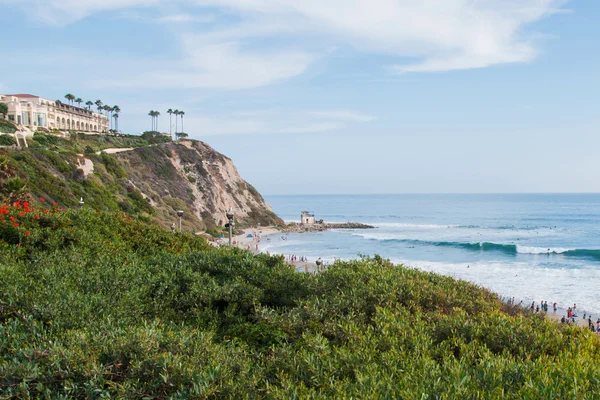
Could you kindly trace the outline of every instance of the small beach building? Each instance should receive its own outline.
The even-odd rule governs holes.
[[[316,223],[314,213],[312,213],[308,211],[303,211],[301,215],[301,224],[306,225],[311,225]]]

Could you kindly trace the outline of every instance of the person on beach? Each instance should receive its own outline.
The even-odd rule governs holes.
[[[557,304],[555,301],[553,304],[553,314],[556,314],[557,310]]]
[[[565,324],[566,323],[566,319],[565,316],[562,316],[561,320],[560,320],[562,324]]]

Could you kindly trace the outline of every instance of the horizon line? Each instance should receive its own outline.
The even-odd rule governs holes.
[[[600,195],[600,192],[408,192],[404,193],[319,193],[313,194],[295,193],[283,194],[285,193],[267,194],[261,194],[264,196],[383,196],[406,195],[595,195]]]

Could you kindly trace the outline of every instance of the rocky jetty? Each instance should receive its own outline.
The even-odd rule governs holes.
[[[287,232],[316,232],[329,230],[334,229],[374,229],[375,227],[370,225],[354,222],[347,222],[343,223],[327,223],[305,224],[292,223],[288,224],[285,230]]]

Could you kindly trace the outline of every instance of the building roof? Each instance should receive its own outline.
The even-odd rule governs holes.
[[[8,94],[4,96],[10,97],[25,98],[37,98],[40,96],[37,96],[29,94]]]

